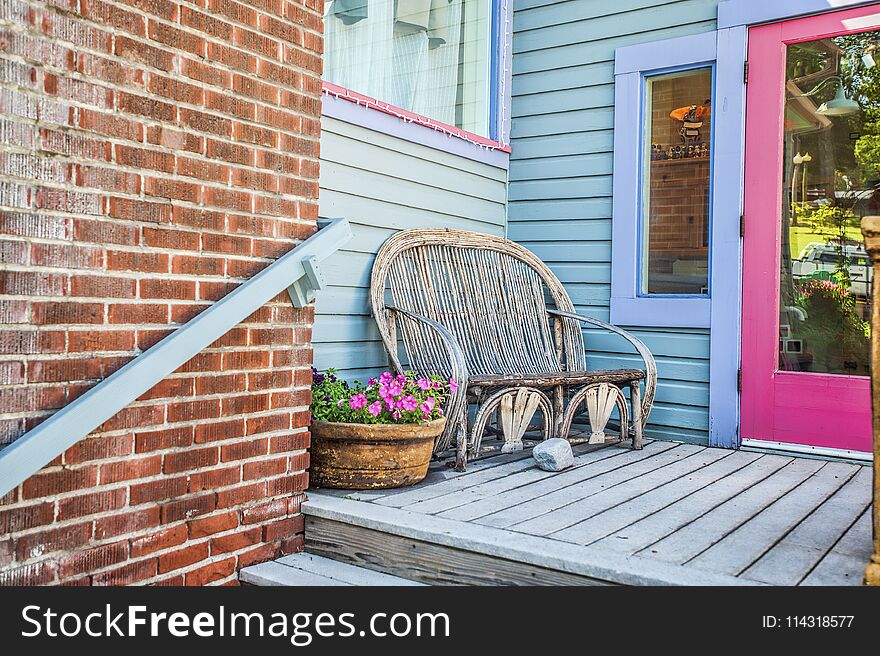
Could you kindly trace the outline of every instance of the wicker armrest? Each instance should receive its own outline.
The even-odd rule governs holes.
[[[452,394],[446,412],[448,418],[447,427],[437,444],[435,451],[440,451],[448,448],[457,425],[456,419],[466,410],[466,397],[468,382],[468,373],[465,354],[455,338],[447,328],[435,321],[416,313],[389,305],[384,308],[390,314],[398,314],[411,320],[422,324],[433,330],[439,338],[451,367],[450,375],[454,379],[458,386],[457,390]],[[392,354],[392,360],[397,361],[396,354]],[[427,374],[440,372],[419,372]]]
[[[575,320],[602,328],[618,335],[630,342],[644,362],[646,369],[645,390],[642,402],[642,423],[646,424],[652,407],[656,389],[657,371],[655,359],[645,344],[632,334],[616,326],[591,317],[574,313],[548,309],[548,315]]]

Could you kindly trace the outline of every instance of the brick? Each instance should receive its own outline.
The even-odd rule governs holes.
[[[260,542],[262,538],[262,530],[258,527],[253,527],[255,528],[242,530],[210,539],[211,554],[214,555],[243,550]]]
[[[74,464],[101,459],[126,456],[132,453],[133,439],[131,434],[103,436],[85,438],[72,446],[64,453],[64,463],[69,464]]]
[[[265,482],[257,482],[217,492],[216,504],[218,508],[225,508],[254,502],[266,498],[267,494],[267,487]]]
[[[219,449],[214,447],[196,449],[192,448],[187,450],[174,453],[165,454],[164,458],[163,471],[167,474],[175,473],[212,466],[218,464],[219,453]]]
[[[210,563],[186,573],[185,578],[185,584],[188,586],[204,586],[232,575],[235,570],[236,564],[236,559],[232,557]]]
[[[221,514],[200,518],[189,522],[188,526],[190,539],[200,538],[231,530],[239,526],[239,517],[237,512],[226,512]]]
[[[128,541],[121,541],[81,551],[74,552],[59,559],[59,574],[62,579],[92,571],[106,568],[126,560],[128,556]]]
[[[240,568],[266,561],[272,560],[282,555],[282,548],[277,544],[263,544],[243,553],[239,554],[238,559],[238,567]]]
[[[161,509],[161,519],[163,524],[171,523],[200,516],[212,512],[216,506],[215,494],[203,494],[196,496],[172,501],[162,504]]]
[[[142,504],[171,499],[182,496],[187,492],[188,484],[187,477],[181,476],[172,478],[167,477],[143,483],[132,483],[130,490],[130,504],[134,506]]]
[[[162,457],[157,455],[144,458],[134,459],[129,458],[123,461],[113,462],[102,464],[100,468],[100,484],[114,483],[128,480],[145,478],[159,474],[162,467]]]
[[[193,493],[206,490],[215,490],[219,488],[237,484],[241,479],[241,474],[238,466],[236,466],[191,473],[189,477],[189,491]]]
[[[209,547],[207,541],[202,543],[192,544],[159,556],[158,561],[158,569],[159,573],[165,573],[186,567],[207,558],[209,553]]]
[[[262,539],[265,542],[271,542],[291,538],[304,531],[304,517],[299,515],[264,525]]]
[[[151,507],[124,513],[120,513],[95,520],[95,537],[100,540],[132,533],[136,533],[158,525],[160,518],[160,508]]]
[[[14,533],[51,523],[54,518],[54,502],[44,502],[15,508],[4,508],[0,505],[0,535]]]
[[[245,436],[245,420],[242,418],[226,421],[206,423],[201,423],[195,427],[195,431],[194,438],[196,443],[201,443],[238,438]]]
[[[54,564],[50,562],[44,561],[2,571],[0,571],[0,586],[23,586],[44,585],[53,582],[56,578],[56,570]]]
[[[244,464],[242,470],[242,477],[244,481],[272,477],[285,473],[287,470],[287,457],[281,457],[268,460],[263,460],[256,462],[249,462]]]
[[[131,557],[136,558],[152,554],[156,552],[174,547],[185,543],[188,536],[186,524],[179,524],[179,525],[162,529],[158,531],[139,537],[130,541]]]
[[[167,305],[159,304],[109,304],[107,307],[108,319],[110,324],[131,324],[139,326],[146,324],[158,324],[167,322],[169,310]]]
[[[17,558],[22,561],[35,559],[60,550],[69,551],[85,545],[92,539],[92,526],[90,522],[48,529],[18,537],[16,541]]]
[[[194,430],[194,426],[183,426],[185,427],[164,428],[159,430],[151,431],[137,432],[134,437],[135,441],[135,452],[141,453],[163,449],[175,448],[188,446],[193,443]]]
[[[139,582],[152,577],[157,573],[157,559],[152,558],[127,564],[119,568],[92,576],[92,585],[99,586],[106,586],[110,585],[115,586],[128,585]]]
[[[121,488],[97,492],[91,491],[86,494],[64,499],[58,501],[58,520],[60,521],[117,510],[125,506],[127,499],[126,490]]]
[[[98,468],[93,465],[74,468],[67,468],[54,471],[38,473],[25,481],[22,486],[22,491],[24,499],[30,499],[50,496],[94,486],[97,482]]]
[[[220,458],[222,462],[227,462],[260,456],[268,453],[268,439],[248,439],[250,440],[228,444],[221,447]]]

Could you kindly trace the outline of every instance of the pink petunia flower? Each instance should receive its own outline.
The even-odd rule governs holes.
[[[393,398],[389,398],[387,399],[386,400],[386,407],[389,412],[390,412],[394,411],[396,407],[395,401]]]
[[[454,379],[455,378],[450,378],[449,380],[449,384],[450,390],[452,393],[456,392],[458,388],[458,385]]]
[[[402,418],[402,414],[398,411],[396,411],[392,413],[392,417],[396,420],[398,420]]]
[[[394,381],[394,376],[388,370],[380,375],[379,380],[380,384],[384,385],[388,385],[393,379]]]
[[[400,374],[396,376],[396,382],[397,382],[402,386],[406,384],[407,380],[405,376],[401,374]]]
[[[374,416],[378,416],[382,409],[382,405],[380,401],[376,401],[367,407],[367,411]]]
[[[404,410],[408,411],[412,411],[416,410],[418,406],[418,402],[416,398],[411,395],[406,395],[400,399],[398,403],[398,407]]]
[[[426,378],[420,378],[417,380],[417,384],[420,389],[424,391],[431,389],[432,385],[431,381]]]
[[[403,392],[403,386],[397,380],[393,380],[387,387],[387,389],[391,396],[396,397],[400,396]]]
[[[384,400],[386,400],[393,397],[390,390],[388,386],[380,384],[379,389],[379,396]]]
[[[373,377],[372,377],[368,379],[368,387],[371,387],[377,383],[377,378]]]
[[[349,400],[349,402],[351,409],[358,410],[363,408],[367,403],[367,398],[363,393],[359,393],[352,396]]]
[[[426,415],[430,415],[435,406],[436,402],[434,397],[428,397],[424,402],[419,405],[419,409]]]

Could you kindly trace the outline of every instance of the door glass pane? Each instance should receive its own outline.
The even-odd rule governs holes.
[[[641,293],[703,295],[708,294],[709,264],[708,259],[709,231],[712,68],[705,67],[684,71],[647,77],[645,81],[645,126],[643,151]]]
[[[880,53],[876,49],[877,31],[788,45],[786,63],[782,227],[781,240],[779,368],[783,370],[832,374],[868,375],[870,350],[870,307],[872,272],[859,228],[861,217],[880,213]]]

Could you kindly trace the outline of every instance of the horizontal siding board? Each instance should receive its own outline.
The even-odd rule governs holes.
[[[505,190],[503,185],[491,184],[491,179],[478,176],[472,172],[444,166],[437,166],[426,160],[418,160],[428,165],[416,166],[411,155],[343,136],[338,134],[335,138],[326,138],[322,144],[321,153],[322,161],[349,167],[417,184],[428,189],[438,189],[472,197],[491,200],[503,204],[505,200]]]
[[[436,188],[427,188],[422,185],[372,172],[322,160],[321,165],[322,178],[327,180],[326,188],[376,200],[394,199],[398,204],[420,207],[437,212],[456,210],[458,215],[477,219],[503,211],[503,204],[489,200],[456,194],[455,192]]]
[[[512,138],[519,137],[529,137],[565,134],[580,131],[609,130],[613,127],[613,117],[614,113],[612,107],[600,107],[531,116],[523,116],[513,123],[511,134]]]
[[[580,63],[568,68],[560,68],[552,70],[529,73],[520,73],[512,76],[511,90],[514,104],[518,103],[532,95],[584,88],[596,85],[613,84],[614,66],[613,62],[606,61],[595,63]]]
[[[656,40],[662,40],[684,36],[714,29],[715,20],[687,25],[678,25],[662,29],[634,33],[619,37],[586,42],[573,42],[567,45],[552,47],[515,54],[513,61],[513,75],[571,67],[587,62],[613,61],[615,48]],[[516,34],[513,41],[516,49]]]
[[[605,84],[567,89],[549,92],[519,96],[512,105],[512,114],[513,118],[546,114],[563,111],[570,111],[586,107],[614,107],[614,88],[613,81],[609,79]]]
[[[520,221],[536,221],[548,219],[561,220],[577,219],[604,220],[610,221],[611,207],[611,198],[604,197],[584,199],[542,199],[527,201],[511,201],[508,205],[508,233],[511,238],[517,240],[516,233]]]
[[[361,223],[385,227],[398,230],[415,225],[426,227],[445,226],[488,232],[496,232],[504,227],[503,207],[497,212],[475,219],[408,206],[385,199],[365,198],[343,190],[321,189],[320,204],[322,215],[330,217],[345,217]]]
[[[564,7],[552,12],[525,12],[514,17],[515,36],[513,44],[515,54],[584,42],[624,38],[634,34],[676,27],[688,27],[692,24],[707,22],[715,24],[716,7],[701,0],[687,0],[667,3],[657,6],[650,6],[635,12],[619,13],[597,17],[583,1],[579,3],[581,11],[572,11],[572,7]]]
[[[597,20],[601,17],[627,15],[634,10],[642,9],[645,5],[645,0],[615,0],[597,7],[597,3],[583,2],[579,0],[518,0],[514,5],[516,12],[514,20],[514,29],[523,31],[535,28],[591,19]],[[658,0],[653,3],[654,9],[661,9],[666,5],[674,5],[681,0]]]
[[[505,170],[490,165],[401,139],[360,126],[325,117],[322,120],[322,135],[330,134],[370,144],[384,151],[398,152],[425,163],[424,165],[413,162],[414,165],[431,167],[435,165],[470,173],[477,176],[502,183],[506,181]],[[323,148],[333,139],[324,139],[321,144],[323,153]]]
[[[517,147],[511,152],[511,162],[519,160],[603,152],[611,152],[613,145],[613,131],[609,128],[601,130],[587,131],[579,130],[564,134],[530,138],[525,135],[518,135],[515,142]]]
[[[717,0],[620,0],[606,4],[583,0],[516,0],[513,47],[512,147],[508,196],[508,235],[543,258],[567,288],[580,313],[608,321],[610,300],[611,176],[613,160],[613,71],[615,48],[714,30]],[[646,433],[651,436],[706,444],[708,437],[709,334],[704,330],[631,328],[647,345],[657,358],[659,379],[656,401]],[[589,367],[599,369],[638,365],[639,359],[628,344],[617,336],[590,329],[585,330]]]

